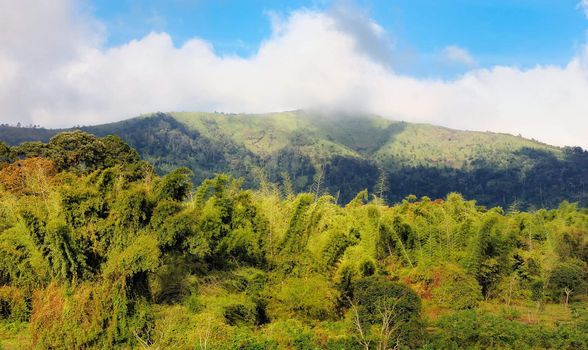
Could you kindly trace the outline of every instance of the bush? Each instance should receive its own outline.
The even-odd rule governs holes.
[[[184,305],[189,311],[193,313],[197,313],[203,309],[203,306],[196,292],[192,292],[184,301]]]
[[[447,316],[441,317],[437,323],[439,330],[433,342],[433,348],[456,349],[460,348],[485,349],[521,349],[544,348],[552,348],[548,341],[554,336],[549,331],[534,325],[526,325],[516,321],[507,320],[499,316],[468,310],[463,310]]]
[[[313,276],[312,277],[296,278],[287,278],[278,286],[278,290],[270,294],[274,295],[268,306],[270,313],[270,318],[282,318],[287,319],[293,317],[309,320],[323,320],[336,317],[336,305],[339,294],[323,276]]]
[[[264,327],[261,331],[270,341],[272,340],[277,343],[279,349],[317,349],[312,339],[312,331],[300,321],[295,319],[289,319],[287,320],[277,320]]]
[[[553,301],[563,301],[565,297],[564,291],[566,288],[572,291],[572,296],[584,295],[587,292],[588,286],[586,270],[586,263],[575,259],[571,259],[557,264],[551,273],[546,293],[549,299]]]
[[[6,286],[0,286],[0,319],[7,319],[11,321],[24,321],[28,320],[30,310],[23,290],[16,287]]]
[[[375,324],[377,328],[386,327],[394,332],[384,339],[378,338],[377,334],[372,335],[376,341],[388,343],[383,346],[396,346],[396,341],[402,346],[414,347],[421,343],[423,334],[423,324],[421,318],[421,302],[419,297],[408,287],[402,284],[389,281],[378,275],[357,280],[353,285],[353,303],[356,308],[357,316],[361,323],[363,329],[368,330]],[[386,322],[384,315],[388,315],[389,322]]]
[[[231,304],[224,307],[223,314],[226,323],[232,326],[241,325],[253,325],[255,322],[255,311],[250,309],[246,305],[240,304]]]
[[[434,288],[432,292],[434,301],[440,306],[457,310],[470,309],[476,308],[482,299],[481,287],[473,276],[467,274],[466,271],[455,265],[446,265],[442,271],[438,287]]]

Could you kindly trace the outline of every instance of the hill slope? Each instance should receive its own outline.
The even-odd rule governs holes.
[[[588,154],[580,149],[554,147],[534,141],[506,134],[460,131],[429,125],[390,121],[376,116],[331,118],[318,116],[307,112],[298,111],[258,115],[201,113],[159,113],[110,124],[81,128],[100,136],[116,134],[138,150],[145,159],[154,163],[162,173],[178,166],[186,166],[192,169],[199,180],[218,172],[225,172],[244,177],[247,186],[256,186],[259,182],[258,169],[263,169],[268,181],[281,184],[289,177],[294,191],[308,191],[319,174],[323,174],[321,189],[339,197],[340,202],[347,202],[359,191],[365,188],[374,190],[382,172],[387,182],[386,198],[391,201],[397,201],[410,194],[437,198],[455,190],[485,205],[500,205],[505,207],[515,203],[521,206],[551,207],[563,200],[578,201],[587,206]],[[46,141],[59,130],[0,127],[0,139],[13,145],[32,140]]]

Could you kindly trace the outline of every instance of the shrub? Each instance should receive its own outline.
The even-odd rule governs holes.
[[[549,299],[553,301],[561,301],[565,299],[564,291],[566,288],[572,291],[572,296],[576,296],[586,294],[588,287],[586,268],[586,263],[575,259],[571,259],[557,264],[551,273],[546,293]]]
[[[274,296],[271,300],[268,306],[271,313],[269,317],[283,318],[287,319],[292,317],[296,317],[301,319],[322,320],[335,317],[336,305],[338,293],[323,276],[316,276],[297,278],[287,278],[278,286],[278,290],[272,293]]]
[[[255,311],[242,304],[231,304],[224,307],[223,314],[226,323],[232,326],[241,325],[251,325],[255,323]]]
[[[11,321],[24,321],[28,320],[30,310],[23,290],[17,287],[5,286],[0,286],[0,319],[7,319]]]
[[[377,324],[378,332],[382,329],[389,333],[381,337],[381,333],[372,334],[373,338],[384,346],[403,346],[414,347],[421,343],[423,334],[423,324],[421,318],[421,302],[419,297],[408,287],[402,284],[390,281],[380,276],[372,276],[357,280],[353,285],[353,297],[354,311],[364,330],[368,330]]]
[[[439,285],[432,290],[433,298],[438,305],[456,310],[471,309],[477,307],[482,298],[481,287],[473,276],[467,274],[465,270],[455,265],[446,265],[442,271]]]

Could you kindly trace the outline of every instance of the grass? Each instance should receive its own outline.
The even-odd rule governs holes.
[[[470,166],[474,161],[485,161],[494,166],[501,167],[528,162],[531,167],[531,158],[523,153],[526,148],[559,157],[563,154],[560,148],[512,135],[487,132],[459,131],[427,124],[415,124],[393,121],[376,116],[331,118],[302,111],[292,112],[272,113],[255,115],[181,112],[172,114],[176,120],[208,137],[215,139],[227,139],[244,146],[250,151],[263,157],[268,156],[286,147],[294,145],[302,148],[303,152],[315,160],[334,155],[376,159],[389,165],[417,166],[421,165],[442,167],[461,168]]]
[[[541,324],[549,326],[554,326],[563,323],[571,323],[573,320],[573,310],[587,310],[588,303],[584,302],[577,302],[567,306],[559,303],[552,303],[539,305],[531,301],[524,301],[515,303],[510,306],[506,306],[502,304],[485,302],[481,304],[480,309],[489,312],[500,315],[529,324]]]
[[[25,344],[31,344],[31,336],[29,327],[28,323],[20,322],[11,322],[4,320],[0,320],[0,350],[14,350],[26,348]]]
[[[483,301],[477,310],[489,313],[526,324],[541,324],[550,327],[555,327],[557,324],[570,323],[574,322],[574,313],[579,311],[588,312],[588,302],[585,301],[572,303],[566,307],[564,304],[554,303],[543,304],[539,306],[535,303],[531,301],[520,301],[513,303],[509,306],[495,301]],[[431,303],[423,300],[423,315],[428,322],[432,324],[442,316],[451,314],[453,311],[449,309],[439,307]]]
[[[300,112],[289,112],[260,115],[230,114],[196,113],[181,112],[171,114],[180,122],[207,137],[214,139],[227,139],[239,144],[244,145],[246,149],[260,156],[265,157],[277,152],[286,147],[293,145],[301,147],[304,153],[310,156],[314,160],[322,159],[327,155],[336,155],[358,157],[358,153],[343,144],[334,141],[325,136],[325,132],[308,117]]]
[[[376,156],[384,161],[395,160],[407,165],[447,166],[454,168],[468,167],[475,160],[485,160],[496,166],[505,167],[521,160],[525,155],[516,156],[526,148],[545,152],[557,156],[562,156],[562,149],[512,135],[486,132],[458,131],[436,126],[424,124],[406,124],[405,128],[390,141],[376,152]]]

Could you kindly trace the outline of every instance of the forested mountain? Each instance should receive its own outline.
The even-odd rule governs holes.
[[[246,187],[257,188],[262,181],[290,184],[295,192],[310,191],[314,183],[321,193],[330,193],[342,203],[350,200],[358,191],[384,189],[383,195],[388,202],[397,202],[410,194],[440,199],[455,190],[483,205],[525,208],[556,207],[563,199],[588,206],[588,153],[579,148],[560,148],[506,134],[460,131],[429,125],[396,122],[373,116],[324,116],[301,111],[259,115],[188,113],[153,114],[116,123],[80,128],[99,136],[118,135],[133,147],[162,174],[182,165],[194,171],[194,180],[199,181],[221,172],[244,178]],[[0,130],[0,139],[14,146],[26,141],[46,141],[60,130],[2,126]]]
[[[487,209],[454,193],[437,200],[410,196],[393,206],[386,205],[378,192],[361,191],[346,203],[319,192],[294,194],[288,182],[278,185],[263,180],[259,190],[243,190],[241,181],[224,174],[193,184],[188,168],[174,169],[159,177],[153,167],[116,136],[97,137],[82,131],[59,133],[47,143],[30,143],[20,148],[0,147],[0,348],[5,349],[365,349],[588,349],[588,210],[563,201],[557,209],[529,211]],[[142,122],[164,122],[150,117]]]

